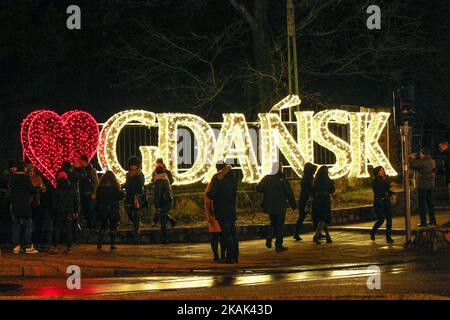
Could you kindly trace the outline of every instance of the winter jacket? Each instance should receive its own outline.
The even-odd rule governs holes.
[[[374,194],[374,198],[373,202],[375,207],[379,208],[380,207],[386,207],[390,206],[390,196],[394,194],[390,189],[390,185],[391,181],[388,179],[384,179],[378,176],[373,179],[372,184],[372,189]]]
[[[212,180],[211,189],[205,194],[209,199],[213,201],[214,205],[214,214],[217,220],[221,223],[231,223],[235,222],[237,218],[236,209],[237,187],[237,182],[231,171],[231,166],[228,166],[223,169],[227,171],[221,179],[216,179]]]
[[[214,175],[208,185],[205,191],[204,202],[205,215],[208,225],[208,232],[213,233],[221,232],[220,224],[214,215],[214,204],[213,200],[209,199],[206,195],[211,190],[213,183],[214,179],[222,179],[231,170],[231,166],[226,166],[226,167]]]
[[[450,149],[448,149],[441,153],[441,154],[444,158],[444,164],[446,184],[449,185],[450,183]]]
[[[71,214],[78,213],[79,209],[79,204],[78,197],[76,193],[75,189],[70,183],[66,181],[66,182],[60,185],[54,190],[53,195],[52,203],[53,209],[53,215],[58,219],[62,219],[66,217]]]
[[[334,182],[330,178],[324,185],[318,186],[314,186],[313,191],[313,198],[312,215],[315,221],[319,222],[322,221],[327,223],[331,223],[331,196],[335,191],[335,187]]]
[[[412,170],[416,170],[416,176],[415,180],[417,189],[433,189],[435,185],[435,161],[429,156],[427,156],[422,159],[412,160],[410,162],[410,167]]]
[[[282,173],[278,173],[273,175],[266,175],[258,184],[256,188],[257,191],[263,193],[263,199],[262,208],[264,212],[270,215],[279,215],[284,213],[286,209],[290,206],[292,209],[296,209],[296,203],[294,195],[291,187],[289,183]]]
[[[81,197],[90,196],[95,192],[99,182],[97,172],[90,163],[85,167],[76,168],[75,172],[78,179],[79,189],[80,195]],[[69,178],[73,184],[72,179],[76,178],[72,175],[70,175]]]
[[[11,176],[9,192],[10,196],[10,202],[12,213],[16,218],[32,218],[31,200],[31,196],[35,193],[35,189],[33,186],[29,175],[22,173],[15,173]]]
[[[117,186],[110,185],[108,186],[98,186],[96,194],[96,202],[95,206],[97,213],[97,219],[100,221],[107,219],[110,219],[114,221],[120,221],[120,211],[119,213],[120,205],[120,201],[124,196]]]
[[[173,204],[173,195],[172,190],[169,179],[166,173],[162,173],[154,175],[154,184],[155,192],[154,190],[155,204],[155,208],[164,211],[168,211],[172,208]]]
[[[134,206],[134,199],[135,195],[138,195],[143,194],[144,190],[143,189],[145,182],[145,178],[141,170],[137,169],[139,170],[131,171],[127,172],[126,177],[126,181],[124,185],[124,187],[126,191],[126,197],[125,201],[126,205],[129,205]]]
[[[174,181],[173,176],[171,172],[172,171],[167,170],[164,165],[165,173],[166,173],[170,183],[170,185],[172,185]],[[152,181],[154,181],[154,177],[156,176],[156,172],[154,171],[152,175]]]

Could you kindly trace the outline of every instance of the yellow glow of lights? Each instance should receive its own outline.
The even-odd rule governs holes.
[[[98,158],[104,160],[103,166],[114,172],[120,183],[124,183],[126,179],[126,170],[121,166],[117,157],[117,153],[116,148],[118,139],[123,128],[128,124],[132,122],[138,122],[150,128],[156,126],[156,116],[154,113],[142,110],[128,110],[115,115],[107,121],[108,126],[105,128],[104,147],[100,151],[105,153]],[[140,150],[142,154],[142,171],[145,177],[145,182],[150,183],[152,178],[153,164],[156,160],[158,156],[158,147],[148,146],[141,146]]]
[[[333,120],[337,123],[344,124],[348,124],[350,120],[349,117],[348,112],[341,110],[326,110],[316,114],[313,119],[313,137],[316,142],[334,153],[336,157],[336,162],[330,169],[329,174],[332,179],[336,179],[345,176],[351,171],[352,159],[352,151],[349,144],[336,136],[329,130],[329,122]]]
[[[304,112],[294,112],[297,119],[297,143],[299,146],[301,152],[304,156],[306,162],[314,163],[313,138],[313,120],[314,112],[310,111]]]
[[[215,138],[213,130],[207,122],[198,116],[190,114],[172,113],[165,113],[163,114],[158,114],[159,130],[159,145],[160,155],[164,160],[168,169],[172,171],[174,181],[174,185],[181,185],[190,184],[202,180],[212,163],[215,144]],[[197,157],[193,166],[183,173],[178,173],[177,131],[178,127],[187,127],[192,131],[197,141]]]
[[[261,122],[262,146],[262,176],[270,173],[273,164],[277,161],[278,157],[277,146],[289,163],[294,171],[300,176],[302,176],[305,163],[305,157],[300,147],[290,133],[278,115],[274,113],[265,113],[263,114],[258,114]]]
[[[368,172],[367,153],[366,142],[367,124],[369,117],[369,113],[365,112],[349,112],[350,122],[351,139],[352,157],[352,164],[350,172],[349,177],[365,178],[370,176]]]
[[[224,121],[217,140],[212,163],[214,164],[220,161],[224,161],[231,158],[238,159],[243,173],[243,182],[248,183],[257,183],[260,179],[258,164],[245,118],[244,114],[223,114]],[[211,166],[203,182],[209,182],[216,171],[214,166]]]
[[[378,141],[384,129],[388,122],[390,114],[385,112],[376,112],[378,113],[371,112],[369,118],[369,125],[367,129],[366,139],[367,156],[370,163],[373,167],[383,166],[387,175],[392,176],[398,175],[388,159],[380,146]]]
[[[172,171],[175,185],[185,185],[199,181],[208,182],[215,172],[214,164],[231,158],[238,159],[243,173],[243,182],[256,183],[265,175],[271,173],[272,165],[278,161],[280,150],[292,168],[301,178],[306,161],[314,164],[314,142],[336,154],[336,162],[330,169],[330,178],[335,179],[346,176],[361,178],[369,177],[368,165],[384,167],[388,175],[393,176],[397,175],[379,143],[380,136],[388,123],[390,114],[385,112],[349,112],[342,110],[326,110],[315,114],[311,111],[295,112],[297,123],[297,136],[295,140],[277,113],[262,113],[258,115],[260,122],[260,131],[261,165],[259,166],[247,123],[243,114],[224,114],[222,126],[217,141],[210,125],[200,117],[191,114],[169,113],[157,114],[142,110],[128,110],[113,115],[104,125],[100,133],[98,148],[98,157],[101,168],[113,171],[122,184],[125,180],[126,170],[120,165],[117,155],[117,142],[121,132],[126,125],[132,122],[138,122],[147,127],[159,127],[159,146],[139,146],[142,157],[142,169],[146,179],[146,183],[150,183],[156,157],[162,157],[168,169]],[[178,172],[178,127],[186,127],[192,132],[197,142],[197,155],[193,165],[184,172]],[[332,133],[329,126],[332,122],[350,126],[350,143],[346,142]],[[293,95],[285,98],[274,106],[271,110],[282,110],[301,103],[298,96]]]

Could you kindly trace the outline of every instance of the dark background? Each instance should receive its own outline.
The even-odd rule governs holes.
[[[130,107],[147,109],[153,111],[181,111],[199,114],[209,120],[219,121],[223,112],[242,112],[253,121],[258,111],[267,111],[273,103],[288,94],[287,73],[286,2],[282,0],[121,0],[72,1],[58,0],[1,0],[0,5],[0,160],[21,156],[19,136],[20,122],[33,109],[50,108],[61,113],[74,108],[88,110],[101,123],[113,114]],[[343,104],[367,106],[392,106],[392,90],[404,84],[413,83],[416,87],[416,118],[413,127],[424,132],[449,129],[450,75],[450,0],[399,1],[339,0],[294,0],[299,65],[300,93],[303,109],[317,110]],[[367,30],[366,25],[366,7],[372,4],[380,5],[382,12],[382,30]],[[72,4],[80,5],[82,13],[82,30],[66,29],[66,7]]]

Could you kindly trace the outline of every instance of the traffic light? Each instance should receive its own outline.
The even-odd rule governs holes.
[[[400,126],[406,121],[411,121],[412,117],[415,112],[414,110],[415,96],[415,87],[412,85],[407,85],[397,89],[393,92],[393,104],[395,124],[396,126]]]

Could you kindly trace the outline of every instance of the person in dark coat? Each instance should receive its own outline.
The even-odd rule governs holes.
[[[239,245],[236,233],[235,225],[237,218],[236,210],[237,192],[237,181],[231,171],[231,166],[227,166],[223,161],[215,165],[219,175],[223,171],[224,174],[212,181],[211,189],[205,195],[214,202],[214,211],[215,217],[219,222],[220,227],[222,231],[222,239],[226,254],[226,259],[221,262],[228,263],[238,263],[239,259]]]
[[[129,218],[132,222],[134,226],[134,233],[137,237],[140,233],[140,208],[139,197],[143,195],[145,191],[144,192],[145,177],[140,168],[141,162],[137,157],[130,157],[128,164],[129,170],[126,175],[126,181],[124,185],[124,188],[126,192],[125,205],[126,211]]]
[[[314,180],[313,191],[313,206],[312,210],[313,214],[313,219],[317,222],[317,226],[315,235],[313,238],[313,242],[320,245],[320,235],[322,230],[326,231],[325,232],[326,238],[327,243],[332,243],[332,240],[328,230],[328,224],[331,223],[331,196],[335,191],[334,182],[330,179],[327,166],[321,166],[318,170]]]
[[[287,250],[287,247],[283,247],[283,231],[285,222],[286,210],[289,206],[294,210],[296,209],[296,201],[291,186],[283,174],[281,163],[274,163],[273,165],[271,174],[266,176],[257,184],[256,189],[259,192],[263,193],[263,199],[262,208],[265,213],[269,214],[270,224],[266,241],[266,246],[271,249],[273,237],[276,237],[275,246],[276,252],[282,252]]]
[[[43,243],[44,238],[43,233],[44,220],[42,207],[41,202],[41,195],[45,190],[45,186],[42,178],[33,165],[29,164],[28,167],[28,173],[32,182],[35,191],[32,197],[31,196],[32,216],[34,230],[32,238],[38,250],[41,250],[40,247]]]
[[[439,144],[439,150],[444,161],[444,168],[445,182],[448,189],[448,199],[450,204],[450,156],[449,143],[448,141],[444,141]]]
[[[160,219],[162,238],[162,244],[169,244],[167,233],[167,225],[169,212],[172,208],[173,204],[173,195],[171,186],[169,178],[163,165],[159,165],[155,168],[154,185],[155,208],[158,214]]]
[[[310,163],[306,163],[304,167],[304,171],[302,179],[300,184],[301,188],[299,203],[299,217],[296,223],[295,228],[294,238],[297,242],[301,240],[300,233],[302,226],[307,214],[307,210],[311,211],[312,200],[313,196],[313,188],[314,174],[317,168],[314,164]],[[315,222],[313,226],[316,226]]]
[[[386,221],[386,239],[387,243],[393,243],[392,236],[392,210],[391,205],[390,198],[394,193],[389,189],[396,184],[388,178],[383,167],[379,166],[374,169],[374,178],[372,182],[372,188],[374,195],[374,210],[377,216],[377,220],[374,225],[371,232],[370,236],[372,241],[375,241],[377,231],[382,224]]]
[[[92,165],[89,161],[89,157],[85,155],[80,157],[80,158],[75,164],[77,174],[79,183],[80,209],[80,213],[81,217],[85,219],[87,228],[92,229],[96,227],[96,222],[94,206],[95,208],[95,192],[98,185],[98,178],[96,169]]]
[[[418,192],[418,196],[420,215],[420,227],[427,227],[427,210],[428,212],[430,225],[436,225],[436,220],[432,198],[432,192],[435,186],[435,172],[436,168],[435,161],[431,157],[429,149],[422,148],[420,152],[420,157],[418,160],[416,154],[411,155],[410,163],[410,168],[416,171],[416,187]]]
[[[57,177],[57,187],[53,195],[52,203],[53,207],[54,221],[53,250],[52,248],[49,253],[56,253],[58,252],[57,248],[60,243],[60,238],[62,230],[65,229],[66,233],[66,240],[67,244],[64,252],[69,253],[71,252],[73,236],[73,219],[79,215],[77,211],[79,208],[78,198],[74,186],[70,184],[67,174],[60,172]]]
[[[25,169],[25,163],[19,161],[17,164],[17,171],[13,173],[10,179],[9,189],[10,199],[10,210],[12,225],[12,242],[14,246],[13,253],[19,254],[21,250],[21,243],[23,242],[25,249],[25,253],[39,253],[33,246],[31,236],[32,238],[32,211],[30,199],[35,193],[35,189],[32,184],[31,180]],[[24,230],[23,238],[20,236],[22,227]]]
[[[162,158],[158,158],[155,164],[155,168],[158,166],[163,166],[166,174],[169,180],[171,187],[174,181],[171,171],[167,169]],[[171,225],[172,229],[175,227],[176,223],[176,219],[175,219],[169,214],[168,213],[167,218],[167,219]],[[158,214],[158,212],[157,211],[152,222],[156,225],[160,218]],[[153,173],[152,177],[152,181],[154,184],[154,178],[156,174],[156,169]]]
[[[120,215],[119,210],[120,206],[119,202],[123,198],[123,194],[120,189],[120,186],[115,175],[112,171],[106,171],[100,180],[96,195],[96,202],[97,220],[99,223],[99,231],[97,248],[102,249],[103,240],[106,229],[109,222],[110,234],[110,245],[112,250],[116,250],[115,239],[116,241],[117,232],[120,221]]]
[[[3,171],[0,177],[0,225],[6,230],[12,230],[11,227],[10,200],[9,188],[11,177],[15,171],[17,173],[17,161],[13,160],[8,160],[8,168]]]
[[[73,186],[76,192],[78,198],[78,202],[81,203],[80,192],[80,186],[79,188],[80,179],[85,175],[85,171],[80,169],[76,169],[72,163],[68,162],[63,162],[60,172],[62,171],[66,173],[68,178],[69,183]],[[74,244],[78,243],[79,239],[79,234],[82,229],[81,225],[80,216],[75,216],[73,222],[73,242]],[[81,212],[81,208],[78,209],[77,212]]]

